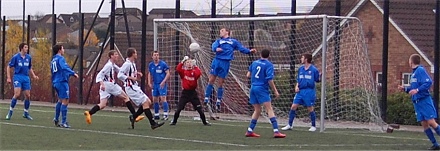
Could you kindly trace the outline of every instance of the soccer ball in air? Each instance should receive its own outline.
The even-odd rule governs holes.
[[[190,52],[195,53],[199,51],[201,49],[199,44],[194,42],[195,43],[191,43],[189,47]]]

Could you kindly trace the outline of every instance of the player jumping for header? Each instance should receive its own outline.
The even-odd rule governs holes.
[[[212,62],[211,67],[208,85],[207,85],[205,93],[205,97],[204,101],[205,105],[208,104],[212,93],[214,83],[218,76],[219,79],[217,84],[218,84],[216,107],[217,111],[220,111],[221,102],[223,97],[224,90],[222,86],[228,74],[230,65],[230,61],[234,59],[234,50],[238,50],[245,54],[255,53],[257,49],[249,49],[245,47],[236,39],[230,37],[230,30],[227,28],[222,28],[220,31],[221,38],[217,39],[212,45],[212,51],[215,52],[215,56]]]

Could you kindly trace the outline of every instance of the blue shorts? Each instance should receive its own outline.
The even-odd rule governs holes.
[[[214,58],[213,62],[212,60],[210,75],[211,74],[218,77],[225,79],[227,77],[229,70],[230,64],[230,60],[223,60],[215,58]]]
[[[301,89],[295,96],[293,102],[293,104],[297,104],[302,105],[306,107],[310,107],[314,106],[316,98],[316,91],[313,89]]]
[[[429,96],[422,99],[415,101],[413,101],[416,117],[418,122],[432,119],[437,118],[436,110],[434,107],[432,98]]]
[[[270,93],[268,88],[263,86],[251,86],[250,93],[250,104],[254,105],[255,104],[262,104],[266,102],[270,102],[271,100]]]
[[[14,75],[13,77],[13,81],[12,81],[14,85],[14,88],[19,88],[23,91],[32,89],[31,88],[31,85],[29,76],[21,75]]]
[[[163,88],[160,88],[160,84],[153,84],[152,92],[152,96],[156,97],[159,96],[166,96],[167,94],[167,85],[165,84]]]
[[[69,86],[67,82],[64,82],[60,83],[54,83],[53,85],[55,89],[59,99],[69,99]]]

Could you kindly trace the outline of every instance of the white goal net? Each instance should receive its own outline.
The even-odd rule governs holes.
[[[372,73],[363,33],[362,24],[357,18],[327,16],[323,15],[305,16],[262,17],[254,18],[203,18],[181,19],[154,19],[154,48],[159,51],[163,60],[173,67],[186,55],[196,58],[198,66],[202,69],[203,75],[199,81],[199,94],[202,102],[204,95],[212,60],[215,54],[211,49],[212,42],[219,38],[219,30],[225,27],[231,29],[231,37],[235,38],[248,48],[254,48],[258,50],[267,49],[271,50],[270,60],[275,66],[275,83],[281,95],[279,99],[271,100],[280,124],[287,122],[289,110],[295,93],[294,88],[296,81],[296,74],[302,54],[309,53],[313,55],[313,64],[318,67],[325,78],[321,84],[317,84],[317,96],[315,108],[317,116],[317,126],[327,127],[362,128],[381,131],[383,122],[380,117],[380,112],[376,88]],[[222,109],[216,114],[222,119],[248,121],[253,110],[249,102],[249,79],[245,77],[248,68],[251,62],[259,58],[259,53],[251,55],[243,54],[236,50],[234,54],[235,59],[231,61],[230,71],[223,86],[224,90]],[[301,106],[297,111],[297,115],[294,126],[310,126],[308,111]],[[171,80],[171,99],[177,99],[181,89],[180,80],[176,75]],[[193,41],[201,45],[202,50],[194,54],[189,53],[188,47]],[[215,85],[212,101],[215,102],[217,86]],[[186,109],[191,110],[190,106]]]

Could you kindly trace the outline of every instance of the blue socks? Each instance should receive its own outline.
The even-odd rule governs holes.
[[[218,89],[217,96],[217,100],[222,100],[224,90],[223,87],[219,87]]]
[[[54,118],[57,122],[59,119],[59,118],[61,110],[61,105],[62,103],[61,102],[57,102],[55,108],[55,116]]]
[[[15,108],[17,101],[17,99],[13,98],[12,98],[10,106],[10,111],[12,107],[12,109]]]
[[[273,127],[273,130],[275,133],[280,131],[278,131],[278,124],[276,118],[277,117],[274,117],[270,118],[270,121]]]
[[[30,101],[29,100],[25,100],[24,103],[24,115],[27,116],[29,115],[28,111],[30,106]]]
[[[428,129],[425,129],[424,131],[427,136],[431,142],[434,146],[439,146],[439,145],[436,140],[432,131],[429,127]]]
[[[440,135],[440,126],[438,124],[437,128],[434,128],[435,131],[437,135]]]
[[[289,115],[289,119],[288,124],[291,126],[293,126],[293,122],[296,115],[296,111],[294,110],[290,110]],[[316,127],[316,115],[315,111],[313,111],[309,113],[311,121],[313,127]]]
[[[257,119],[252,119],[248,128],[248,132],[253,132],[254,128],[255,128],[257,123]]]
[[[7,113],[11,116],[13,112],[14,107],[15,108],[17,101],[17,99],[13,98],[12,98],[10,106],[9,113]]]
[[[164,101],[162,104],[164,115],[164,116],[168,116],[169,107],[168,102]]]
[[[67,105],[63,104],[61,106],[61,113],[62,119],[61,123],[64,124],[66,123],[67,119],[67,111],[68,113]]]
[[[269,119],[271,120],[270,121],[272,125],[274,133],[275,132],[279,132],[278,129],[278,124],[276,118],[277,117],[273,117]],[[251,131],[252,133],[255,128],[257,123],[257,119],[252,119],[248,128],[248,132],[250,133]]]
[[[155,112],[154,116],[155,118],[159,118],[160,114],[160,106],[159,102],[155,102],[153,105],[154,109],[154,114]],[[164,101],[163,103],[162,101],[163,112],[164,116],[168,116],[169,107],[168,102]]]
[[[154,102],[153,107],[154,107],[154,111],[155,115],[153,116],[159,116],[159,112],[160,108],[159,102]]]
[[[222,99],[224,90],[222,87],[219,87],[217,93],[217,99],[216,104],[218,111],[220,108]]]
[[[205,98],[210,98],[212,93],[213,87],[213,85],[212,84],[208,84],[205,91]]]
[[[296,115],[296,111],[294,110],[290,110],[289,115],[289,121],[288,122],[289,126],[293,126],[293,122]]]
[[[312,122],[312,127],[316,127],[316,116],[315,111],[313,111],[308,114],[310,114],[311,124]]]

